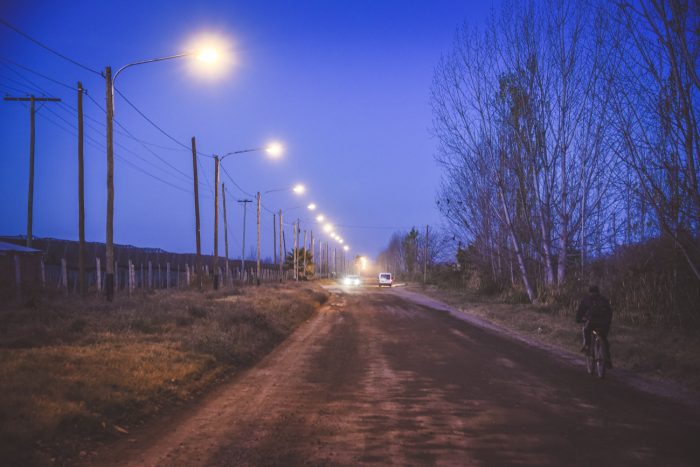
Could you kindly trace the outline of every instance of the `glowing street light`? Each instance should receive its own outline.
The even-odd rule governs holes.
[[[184,50],[190,51],[186,55],[193,56],[197,63],[191,63],[188,70],[193,74],[203,77],[215,79],[224,76],[229,68],[234,62],[235,58],[231,50],[232,45],[229,39],[219,35],[207,32],[190,38],[184,46]]]
[[[222,58],[219,52],[215,52],[216,47],[199,45],[195,47],[189,47],[185,50],[192,50],[196,51],[131,62],[121,67],[113,75],[111,66],[106,66],[103,73],[106,83],[106,141],[107,163],[107,208],[105,252],[106,259],[105,294],[108,301],[112,301],[114,296],[114,254],[113,231],[114,209],[114,134],[113,129],[115,105],[114,100],[115,82],[120,73],[126,69],[135,66],[186,57],[195,57],[208,64],[219,64]]]
[[[315,203],[310,203],[307,207],[308,209],[312,211],[316,209],[317,207]]]
[[[284,147],[278,142],[274,141],[270,143],[265,147],[265,152],[273,158],[277,158],[281,156],[282,155],[284,151]]]
[[[216,62],[219,58],[219,52],[216,48],[208,47],[199,51],[199,53],[195,56],[199,60],[208,63],[212,63]]]
[[[333,228],[332,224],[328,223],[326,223],[323,228],[324,231],[328,233],[332,232]]]
[[[325,218],[323,215],[319,215],[316,217],[316,221],[319,222],[323,222]]]
[[[296,184],[291,190],[297,194],[303,194],[306,190],[305,186],[302,184]]]
[[[348,245],[344,245],[343,249],[345,250],[343,251],[347,251],[346,252],[350,250],[348,249],[350,249]]]

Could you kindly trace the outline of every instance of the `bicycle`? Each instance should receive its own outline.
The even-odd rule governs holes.
[[[606,369],[606,363],[605,356],[606,354],[605,341],[595,328],[591,333],[591,343],[586,353],[586,367],[588,374],[597,376],[600,380],[604,377]]]

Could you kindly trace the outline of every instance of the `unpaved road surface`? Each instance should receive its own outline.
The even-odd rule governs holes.
[[[252,465],[496,465],[603,465],[700,466],[700,418],[696,407],[636,390],[613,372],[603,382],[585,374],[582,360],[573,363],[517,340],[454,318],[448,313],[411,300],[407,292],[364,288],[341,294],[259,364],[217,390],[194,410],[158,429],[135,435],[137,441],[101,451],[92,463],[143,466]]]

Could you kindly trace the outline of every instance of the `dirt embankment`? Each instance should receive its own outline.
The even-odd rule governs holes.
[[[112,304],[98,298],[80,299],[76,297],[38,297],[28,303],[4,307],[0,312],[0,455],[3,465],[55,465],[90,456],[89,447],[96,441],[128,436],[133,427],[158,414],[194,399],[223,378],[258,361],[313,314],[314,310],[328,298],[328,294],[311,285],[287,284],[224,290],[217,292],[178,291],[119,297]]]

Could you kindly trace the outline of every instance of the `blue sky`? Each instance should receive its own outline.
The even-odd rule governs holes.
[[[93,70],[182,52],[190,38],[207,31],[229,38],[235,63],[221,80],[203,80],[187,72],[185,58],[130,68],[120,76],[115,86],[149,118],[185,146],[194,135],[201,153],[216,154],[259,146],[274,138],[287,147],[283,159],[273,162],[259,152],[228,158],[222,163],[239,188],[222,172],[227,191],[230,257],[240,256],[242,232],[242,207],[236,201],[255,193],[303,182],[309,190],[301,199],[286,191],[263,195],[263,204],[269,211],[286,210],[285,221],[301,216],[303,229],[312,229],[320,236],[319,228],[302,206],[314,201],[356,254],[377,255],[394,231],[441,223],[434,201],[441,174],[433,161],[435,143],[429,132],[431,118],[429,94],[433,71],[441,55],[450,51],[455,30],[465,20],[478,23],[488,14],[488,3],[463,1],[252,1],[46,2],[4,0],[0,17],[50,47]],[[88,241],[104,241],[106,201],[105,113],[105,84],[99,75],[65,61],[0,24],[0,93],[13,96],[46,95],[63,98],[62,104],[47,103],[37,112],[34,235],[70,239],[78,238],[76,93],[67,87],[81,80],[90,97],[85,99],[86,234]],[[191,153],[158,131],[117,95],[115,119],[143,144],[115,126],[115,243],[192,253],[195,248]],[[0,103],[0,137],[3,149],[0,161],[0,235],[18,235],[26,232],[29,131],[29,105],[4,101]],[[200,156],[200,186],[203,253],[213,252],[213,159]],[[272,214],[263,209],[262,257],[272,257]],[[255,243],[255,211],[252,203],[248,212],[246,250]],[[19,67],[16,63],[46,75],[58,84]],[[223,254],[223,230],[221,226],[219,252]],[[287,226],[287,246],[291,245],[291,228]]]

